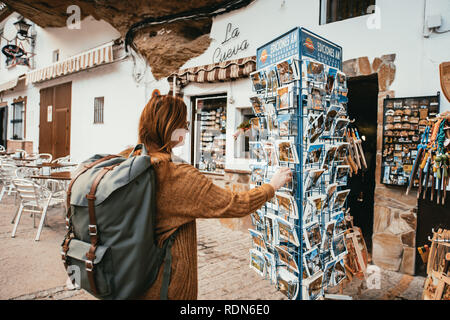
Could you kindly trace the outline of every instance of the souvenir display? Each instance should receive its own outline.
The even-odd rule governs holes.
[[[429,119],[429,125],[425,129],[421,139],[421,143],[415,153],[415,160],[411,166],[408,186],[406,192],[408,195],[413,185],[418,185],[417,198],[423,197],[423,199],[429,198],[431,201],[435,201],[439,204],[445,204],[448,189],[449,191],[450,177],[450,112],[448,111]]]
[[[195,119],[195,124],[198,126],[199,138],[195,140],[195,156],[198,170],[219,173],[224,173],[225,166],[226,136],[226,98],[218,98],[216,99],[198,99],[196,102]]]
[[[389,185],[398,185],[407,186],[410,182],[410,178],[415,160],[417,157],[417,151],[420,147],[421,143],[421,137],[424,133],[429,123],[429,119],[435,118],[439,111],[439,95],[434,96],[407,98],[388,98],[384,100],[383,121],[381,183]],[[412,181],[413,186],[418,186],[417,181]]]
[[[293,172],[293,180],[278,190],[274,198],[270,200],[259,210],[251,215],[255,231],[250,229],[253,247],[265,256],[265,277],[276,284],[277,288],[290,299],[316,300],[323,297],[324,289],[339,284],[346,275],[341,273],[346,252],[344,233],[346,228],[344,211],[349,190],[344,190],[347,184],[347,177],[353,170],[348,158],[352,149],[348,141],[348,131],[352,128],[347,115],[347,79],[341,70],[342,48],[302,28],[293,30],[275,41],[281,43],[293,41],[286,50],[291,53],[276,54],[272,51],[279,47],[271,42],[257,50],[257,71],[251,74],[255,95],[251,98],[255,119],[251,122],[255,132],[249,144],[253,186],[268,183],[279,167],[289,167]],[[325,53],[315,54],[311,50],[313,39],[325,43],[330,50]],[[255,271],[261,274],[262,268],[254,267]]]

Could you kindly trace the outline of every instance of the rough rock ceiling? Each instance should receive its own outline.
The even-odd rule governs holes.
[[[135,0],[131,1],[117,0],[53,0],[49,1],[35,0],[1,0],[12,9],[42,27],[65,27],[67,16],[67,6],[74,5],[80,6],[82,18],[92,16],[98,20],[102,19],[109,23],[125,37],[130,27],[144,19],[174,15],[202,8],[228,4],[232,0]],[[166,77],[178,69],[187,61],[203,53],[210,45],[209,35],[213,18],[208,17],[200,19],[179,21],[162,25],[143,27],[134,34],[134,46],[147,60],[156,79]]]

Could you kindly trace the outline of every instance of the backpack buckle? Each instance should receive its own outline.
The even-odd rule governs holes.
[[[89,234],[90,236],[97,235],[97,225],[89,225]]]
[[[85,263],[85,267],[86,271],[91,272],[93,269],[94,268],[93,263],[91,260],[86,260]]]

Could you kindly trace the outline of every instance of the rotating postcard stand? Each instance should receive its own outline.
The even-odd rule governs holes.
[[[349,166],[345,164],[349,146],[344,140],[346,128],[349,122],[346,111],[347,91],[346,75],[341,72],[342,60],[342,48],[303,28],[296,28],[257,49],[257,71],[250,74],[255,94],[250,98],[255,116],[251,122],[254,141],[250,141],[251,166],[251,184],[255,186],[268,182],[279,166],[289,166],[294,172],[293,181],[279,190],[271,201],[252,215],[253,229],[249,229],[253,244],[250,253],[250,267],[263,277],[269,280],[291,300],[311,300],[323,298],[325,288],[339,284],[345,277],[344,259],[346,252],[344,233],[345,229],[345,210],[346,198],[350,190],[346,189]]]

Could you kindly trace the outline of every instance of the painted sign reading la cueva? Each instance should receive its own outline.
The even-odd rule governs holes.
[[[236,56],[240,53],[248,49],[250,44],[248,40],[240,38],[240,32],[239,28],[235,26],[231,23],[228,23],[225,32],[224,39],[221,43],[219,47],[216,48],[213,54],[213,63],[217,63],[233,59]]]

